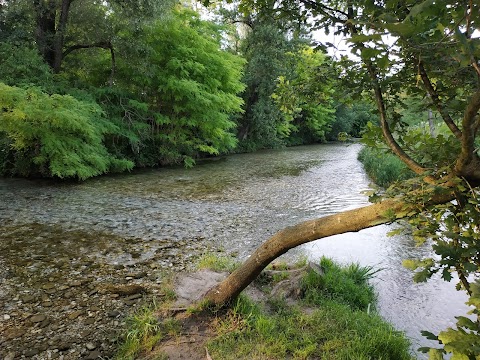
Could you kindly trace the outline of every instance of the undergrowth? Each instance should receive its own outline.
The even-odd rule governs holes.
[[[373,181],[378,185],[387,188],[395,182],[405,180],[410,178],[414,175],[401,160],[393,154],[377,149],[365,146],[360,151],[358,155],[358,159],[363,165],[366,172]]]

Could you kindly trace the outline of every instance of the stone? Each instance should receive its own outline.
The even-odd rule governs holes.
[[[23,336],[26,332],[23,328],[7,328],[4,334],[7,340],[15,339]]]
[[[34,316],[30,317],[30,321],[33,323],[39,323],[45,320],[46,320],[46,316],[43,314],[38,314],[36,315],[32,315]]]
[[[4,314],[3,316],[3,320],[6,320],[4,321],[9,320],[11,319],[11,316],[7,314]]]
[[[133,300],[141,298],[143,296],[140,294],[136,294],[129,296],[125,299],[128,300]]]
[[[110,310],[107,314],[108,316],[114,318],[112,317],[116,317],[120,315],[120,312],[119,312],[115,310],[111,311]]]
[[[25,303],[31,303],[35,301],[36,297],[33,295],[26,295],[21,298],[21,300]]]
[[[45,284],[41,287],[45,290],[54,289],[56,286],[56,284],[52,283],[47,283]]]
[[[84,314],[84,311],[80,310],[78,310],[71,313],[68,315],[68,319],[73,320],[77,318],[81,315]]]
[[[89,342],[85,345],[87,349],[91,351],[92,350],[96,349],[97,346],[93,343],[91,342]]]
[[[70,349],[71,345],[69,342],[62,342],[57,345],[58,350],[62,351],[66,351],[66,350]]]
[[[30,349],[29,349],[25,351],[24,350],[24,355],[27,357],[31,357],[37,355],[39,352],[40,351],[34,348]]]
[[[77,287],[82,285],[82,282],[78,280],[74,280],[76,281],[72,281],[68,284],[72,287]]]
[[[48,326],[51,322],[49,319],[46,319],[42,321],[39,326],[40,328],[44,328]]]
[[[102,357],[102,354],[98,351],[94,350],[96,351],[89,352],[91,353],[85,358],[88,360],[94,359],[98,359]]]
[[[91,325],[95,323],[95,319],[91,317],[89,318],[87,318],[84,323],[87,325]]]
[[[4,360],[14,360],[16,355],[16,353],[14,352],[9,352],[6,356]]]
[[[53,302],[49,301],[44,301],[42,304],[43,307],[51,307],[53,304]]]

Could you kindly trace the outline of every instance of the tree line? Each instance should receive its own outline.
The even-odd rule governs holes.
[[[130,170],[135,167],[158,166],[181,163],[191,167],[199,157],[334,140],[340,131],[359,137],[360,128],[370,119],[361,112],[369,109],[368,104],[358,106],[344,101],[340,103],[334,86],[338,72],[335,63],[316,47],[302,26],[279,22],[262,13],[245,16],[237,11],[219,9],[215,20],[205,20],[190,7],[170,1],[94,1],[56,0],[40,1],[10,0],[0,4],[0,52],[2,56],[0,67],[0,174],[7,175],[84,179],[106,173]]]

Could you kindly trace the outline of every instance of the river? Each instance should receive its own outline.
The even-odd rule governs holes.
[[[242,259],[261,243],[278,230],[301,221],[367,205],[368,199],[364,192],[369,189],[369,181],[356,157],[361,146],[357,144],[328,144],[235,155],[202,162],[190,170],[179,167],[143,170],[131,174],[101,177],[81,183],[59,183],[43,180],[0,179],[0,284],[9,285],[0,289],[0,330],[13,326],[25,330],[22,336],[32,340],[34,331],[19,321],[35,313],[48,311],[42,304],[57,301],[65,303],[65,293],[41,293],[53,282],[65,281],[65,272],[57,269],[68,269],[69,278],[78,276],[91,277],[89,289],[95,289],[94,282],[101,282],[114,276],[111,271],[84,275],[93,262],[117,269],[139,270],[141,264],[151,264],[146,269],[172,269],[182,271],[190,269],[195,258],[204,252],[220,251]],[[454,315],[465,315],[467,298],[454,290],[454,284],[435,279],[423,284],[413,284],[412,274],[401,266],[402,259],[430,255],[429,244],[417,247],[408,235],[386,237],[394,225],[387,225],[316,241],[291,251],[286,257],[307,256],[311,261],[325,255],[343,263],[352,261],[382,269],[373,280],[379,295],[378,311],[398,329],[403,330],[412,339],[412,349],[431,344],[420,335],[420,330],[438,331],[454,324]],[[43,338],[37,341],[38,353],[48,352],[48,329]],[[41,297],[29,303],[14,295],[14,291]],[[80,306],[76,303],[66,310],[68,317]],[[148,271],[148,279],[155,281],[160,276]],[[22,337],[8,336],[12,343],[22,341]],[[64,261],[77,264],[73,271]],[[29,351],[9,345],[13,351]],[[53,319],[45,328],[56,324]],[[48,315],[58,320],[60,316]]]

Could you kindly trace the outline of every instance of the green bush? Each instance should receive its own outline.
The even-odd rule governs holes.
[[[120,171],[133,168],[133,162],[116,158],[109,153],[102,143],[105,134],[116,130],[114,126],[103,118],[101,110],[96,103],[81,102],[70,96],[62,95],[49,95],[36,88],[24,89],[13,87],[0,83],[0,159],[2,163],[0,169],[4,175],[39,176],[65,178],[74,178],[82,180],[111,171]]]
[[[8,43],[0,43],[0,52],[2,59],[0,62],[0,81],[8,85],[17,85],[15,86],[29,85],[44,86],[52,83],[52,76],[51,69],[44,62],[37,50],[21,45],[15,45]]]

